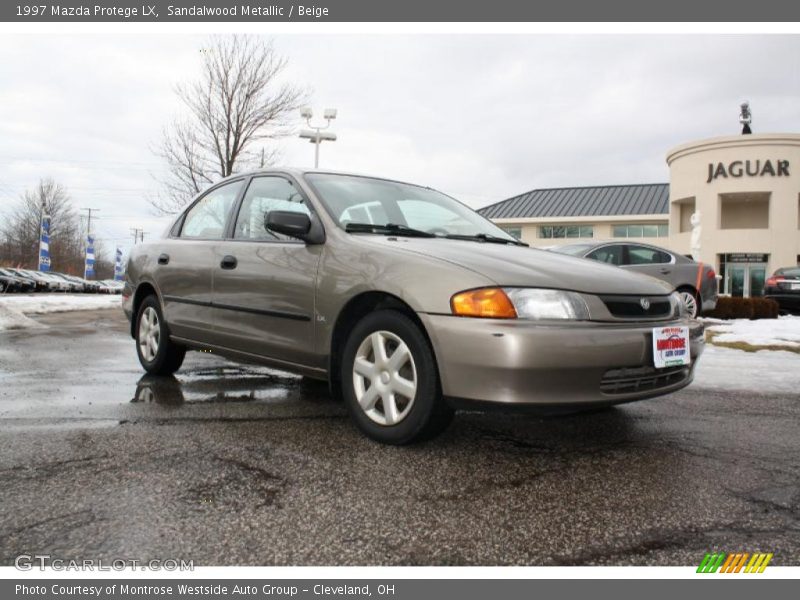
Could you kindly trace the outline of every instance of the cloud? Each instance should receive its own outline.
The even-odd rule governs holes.
[[[312,89],[316,112],[329,105],[340,109],[333,127],[340,139],[321,147],[321,166],[399,178],[436,187],[476,207],[538,187],[668,181],[665,154],[670,147],[697,138],[738,133],[738,102],[750,99],[754,114],[754,132],[799,130],[800,39],[796,36],[686,35],[455,35],[286,35],[275,38],[276,48],[291,60],[285,77]],[[98,234],[111,245],[130,243],[129,228],[142,226],[156,234],[163,222],[154,220],[145,196],[157,190],[154,177],[163,167],[150,150],[171,118],[181,110],[173,89],[178,82],[191,80],[198,71],[203,37],[174,34],[164,35],[4,36],[0,43],[0,162],[0,211],[41,177],[51,176],[69,188],[77,206],[99,207]],[[313,162],[313,146],[294,137],[279,143],[285,164],[309,167]]]

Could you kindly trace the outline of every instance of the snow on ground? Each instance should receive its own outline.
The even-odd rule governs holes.
[[[120,308],[122,298],[118,295],[72,294],[17,294],[0,296],[0,330],[7,329],[17,329],[43,326],[25,315],[81,310],[93,310],[113,308]]]
[[[800,348],[800,316],[783,316],[776,319],[763,319],[755,320],[739,319],[728,321],[714,320],[710,319],[706,320],[707,331],[716,332],[713,342],[743,342],[755,346],[784,346],[794,348]]]
[[[699,359],[696,369],[693,387],[720,390],[751,390],[766,393],[784,393],[797,394],[800,389],[800,354],[788,351],[776,351],[764,350],[752,352],[706,344],[705,350]]]

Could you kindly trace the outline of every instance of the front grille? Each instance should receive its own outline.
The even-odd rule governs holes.
[[[664,319],[673,317],[673,306],[669,296],[611,295],[604,295],[600,297],[613,317],[624,319]]]
[[[613,395],[652,391],[654,391],[677,384],[685,380],[690,376],[691,366],[679,366],[662,369],[651,367],[620,368],[606,371],[601,381],[600,389],[603,394]]]

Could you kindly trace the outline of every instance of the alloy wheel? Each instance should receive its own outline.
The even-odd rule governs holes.
[[[356,399],[360,407],[371,420],[381,425],[388,426],[396,425],[404,419],[412,409],[417,391],[417,373],[413,356],[406,343],[394,333],[384,330],[373,332],[362,341],[357,350],[353,366],[353,380]]]
[[[697,316],[698,308],[697,300],[694,294],[688,291],[680,292],[680,296],[685,306],[687,311],[691,318],[695,318]]]
[[[138,341],[142,356],[149,362],[153,361],[157,355],[160,341],[160,325],[157,312],[152,306],[148,306],[143,312],[140,318]]]

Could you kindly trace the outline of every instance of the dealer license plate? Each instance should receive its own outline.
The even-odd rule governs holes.
[[[690,353],[689,330],[688,326],[674,326],[670,327],[653,328],[653,344],[654,366],[657,368],[663,368],[690,364],[691,360]]]

